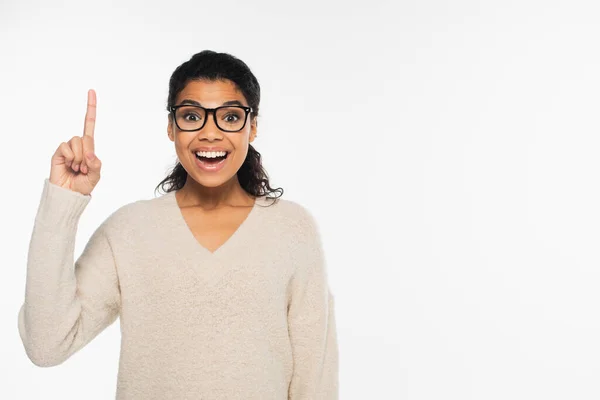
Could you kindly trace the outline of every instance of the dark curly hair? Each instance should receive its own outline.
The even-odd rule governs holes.
[[[167,110],[174,105],[177,95],[184,89],[188,82],[195,80],[230,80],[237,86],[253,109],[252,118],[257,118],[260,100],[260,87],[258,81],[249,68],[243,61],[227,53],[221,53],[209,50],[204,50],[194,55],[188,60],[175,69],[169,81],[169,91],[167,103]],[[247,156],[237,173],[237,176],[241,186],[246,192],[255,197],[278,193],[278,195],[268,197],[268,199],[277,199],[283,195],[283,188],[273,189],[270,185],[268,176],[261,162],[261,155],[250,143]],[[160,188],[166,193],[181,189],[185,184],[188,174],[182,164],[177,161],[170,174],[158,184],[155,191]],[[173,116],[169,114],[169,121]]]

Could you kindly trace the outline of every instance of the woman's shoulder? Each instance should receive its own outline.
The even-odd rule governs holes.
[[[301,230],[311,231],[318,228],[314,215],[308,206],[301,202],[296,200],[286,199],[281,197],[274,200],[264,196],[259,198],[260,205],[267,211],[271,210],[270,215],[277,220],[276,222],[284,226]]]
[[[156,220],[160,220],[168,209],[169,204],[168,201],[172,193],[170,192],[153,198],[139,199],[130,201],[118,207],[108,216],[104,222],[105,228],[121,230],[125,228],[131,229],[137,227],[145,228],[147,226],[157,226]]]

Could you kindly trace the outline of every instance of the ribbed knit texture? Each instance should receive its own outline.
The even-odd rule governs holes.
[[[259,197],[247,218],[229,240],[213,253],[199,244],[184,219],[173,192],[151,199],[126,204],[115,211],[94,231],[80,256],[75,260],[74,251],[78,222],[91,198],[53,184],[46,178],[29,245],[24,303],[18,312],[18,328],[27,356],[35,364],[44,368],[61,364],[119,318],[122,337],[116,393],[117,400],[187,399],[220,400],[338,400],[338,354],[333,297],[329,287],[321,240],[316,222],[306,208],[291,200],[279,199],[273,203],[265,197]]]

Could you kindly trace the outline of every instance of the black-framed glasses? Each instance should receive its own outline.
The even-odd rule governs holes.
[[[200,106],[183,104],[183,105],[170,106],[168,110],[172,114],[178,128],[183,131],[196,131],[202,129],[206,122],[208,114],[212,112],[214,122],[219,129],[226,132],[237,132],[243,129],[247,120],[248,114],[252,112],[252,108],[243,106],[222,106],[215,108],[205,108]]]

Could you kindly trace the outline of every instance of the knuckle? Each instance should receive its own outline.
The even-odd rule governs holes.
[[[73,153],[71,150],[70,146],[66,142],[62,142],[59,146],[58,150],[59,150],[57,153],[62,156],[67,160],[68,160],[72,159],[72,155]]]

